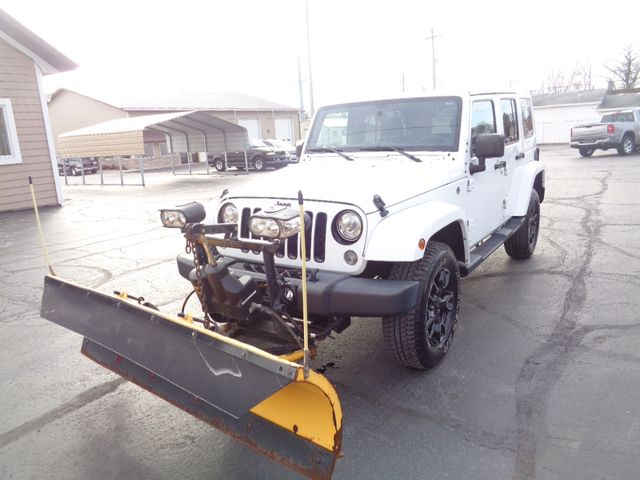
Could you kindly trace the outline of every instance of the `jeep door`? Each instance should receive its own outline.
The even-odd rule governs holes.
[[[468,216],[469,240],[472,245],[479,242],[498,228],[506,221],[505,214],[504,202],[509,190],[509,158],[514,157],[516,148],[512,140],[508,145],[505,140],[505,153],[503,157],[497,158],[489,158],[485,160],[486,170],[469,175],[468,198]],[[475,155],[475,140],[479,134],[494,133],[504,133],[505,129],[500,99],[492,98],[474,98],[471,103],[470,136],[471,140],[469,153],[471,162],[475,163],[479,161]]]
[[[515,196],[511,199],[511,188],[514,182],[516,169],[520,164],[524,164],[525,155],[521,131],[522,127],[519,121],[523,115],[518,115],[519,107],[517,98],[513,96],[504,96],[500,98],[501,121],[499,123],[505,138],[505,149],[504,156],[495,163],[494,167],[499,174],[502,175],[501,183],[503,187],[502,192],[502,223],[506,222],[510,217],[516,200]]]

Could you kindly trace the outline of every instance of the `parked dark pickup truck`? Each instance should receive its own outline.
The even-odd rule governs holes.
[[[570,147],[578,149],[582,156],[589,157],[598,149],[605,150],[615,148],[620,155],[627,155],[636,151],[640,142],[640,109],[605,114],[602,118],[600,123],[579,125],[571,129],[571,138]]]
[[[266,144],[261,140],[250,140],[246,153],[246,164],[245,162],[245,151],[238,151],[226,152],[226,163],[227,167],[236,167],[240,169],[244,169],[247,163],[249,168],[259,171],[272,167],[277,169],[288,165],[289,161],[285,151],[276,149]],[[225,171],[225,152],[221,152],[214,155],[209,155],[208,158],[209,165],[213,166],[219,171]]]

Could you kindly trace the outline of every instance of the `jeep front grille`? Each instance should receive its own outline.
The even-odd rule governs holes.
[[[317,215],[310,211],[306,211],[310,221],[307,227],[305,236],[306,246],[306,260],[308,261],[312,259],[319,264],[325,262],[327,227],[327,214],[323,212],[318,213]],[[286,257],[293,260],[297,259],[301,256],[300,249],[299,235],[295,235],[283,241],[276,253],[276,257],[282,258]],[[255,207],[253,211],[249,208],[243,208],[240,223],[240,236],[244,238],[257,238],[249,231],[249,219],[252,213],[255,213],[261,209]],[[249,250],[243,249],[244,254]],[[256,255],[260,252],[254,251]]]

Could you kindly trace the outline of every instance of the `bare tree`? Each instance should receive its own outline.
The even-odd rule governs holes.
[[[547,81],[547,93],[562,93],[570,91],[574,86],[575,80],[578,73],[577,68],[574,68],[569,74],[565,74],[564,69],[552,70]]]
[[[594,89],[592,73],[592,68],[591,64],[578,63],[576,67],[577,72],[577,76],[580,80],[579,87],[575,90],[590,90]]]
[[[617,61],[614,66],[605,66],[614,76],[621,88],[626,89],[634,88],[638,84],[640,77],[640,57],[634,50],[632,46],[628,46],[623,49],[623,58],[621,61]]]

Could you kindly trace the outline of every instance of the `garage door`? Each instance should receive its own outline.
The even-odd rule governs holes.
[[[249,139],[258,139],[262,138],[260,131],[260,126],[259,119],[255,118],[256,119],[239,119],[237,123],[247,129]]]
[[[290,143],[293,139],[293,135],[292,124],[291,119],[286,118],[284,119],[280,119],[276,118],[275,121],[275,135],[276,139],[289,141]]]

